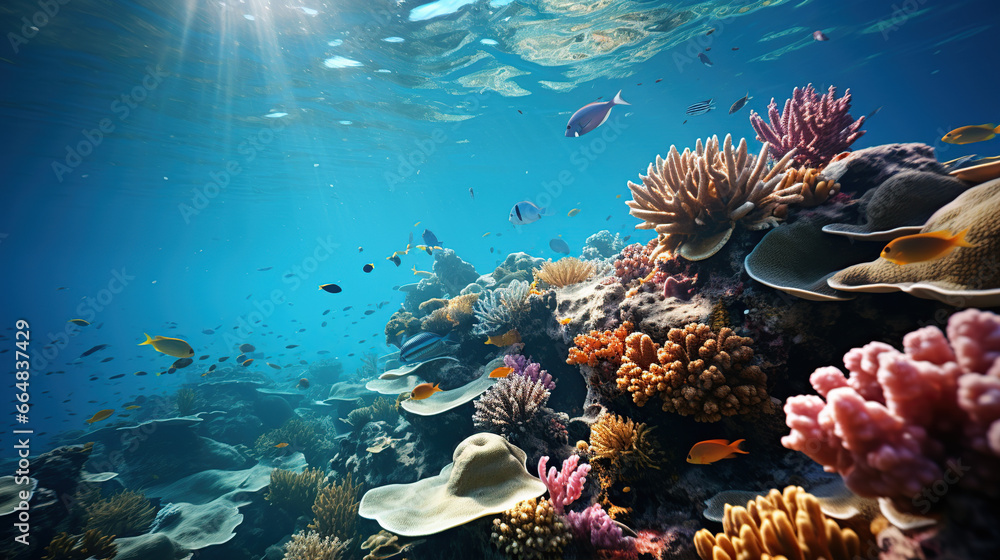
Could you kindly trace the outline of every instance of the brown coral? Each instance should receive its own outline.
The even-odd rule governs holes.
[[[634,199],[627,202],[631,215],[643,221],[637,229],[654,229],[658,234],[658,246],[651,256],[655,257],[666,251],[677,254],[689,260],[702,260],[715,254],[728,240],[737,222],[751,229],[763,229],[776,225],[780,218],[775,212],[785,205],[803,200],[798,187],[778,188],[782,175],[794,154],[794,149],[783,157],[765,174],[769,146],[765,143],[758,157],[748,154],[746,140],[741,138],[738,150],[733,150],[732,136],[726,135],[721,151],[717,136],[713,136],[704,143],[699,138],[694,152],[687,148],[682,154],[672,145],[666,159],[657,156],[655,163],[650,164],[645,175],[640,174],[641,184],[627,183]]]
[[[626,351],[617,375],[618,388],[630,392],[636,405],[644,406],[650,397],[658,395],[663,401],[662,410],[683,415],[694,415],[695,421],[712,422],[737,414],[772,413],[773,407],[766,390],[766,376],[757,366],[749,364],[754,354],[750,346],[752,339],[735,335],[731,329],[723,327],[717,335],[708,325],[691,323],[683,329],[673,328],[668,333],[668,339],[661,348],[644,333],[632,333],[625,341]]]
[[[87,560],[91,559],[104,560],[111,560],[117,555],[117,546],[114,542],[113,537],[102,535],[98,530],[87,530],[83,536],[75,536],[64,532],[54,536],[45,550],[47,554],[43,558],[43,560]]]
[[[421,331],[421,320],[415,317],[410,313],[406,311],[398,311],[391,316],[385,328],[386,340],[386,345],[391,345],[398,344],[404,337],[411,336]]]
[[[117,537],[125,537],[138,535],[146,532],[154,518],[155,509],[144,495],[138,492],[130,491],[123,491],[106,500],[98,500],[86,506],[86,532],[95,531],[100,533]]]
[[[633,483],[638,482],[647,474],[658,469],[663,457],[652,436],[653,429],[644,424],[613,414],[603,413],[592,426],[588,445],[578,442],[578,450],[586,452],[590,458],[590,463],[600,485],[599,500],[611,516],[616,518],[630,510],[611,503],[610,492],[616,483],[622,482]]]
[[[385,560],[400,555],[411,547],[424,542],[424,539],[412,540],[403,541],[398,536],[385,530],[380,530],[379,533],[372,535],[361,544],[362,550],[369,551],[362,560]]]
[[[550,261],[543,263],[541,268],[533,269],[534,277],[553,287],[560,288],[582,282],[590,278],[594,273],[596,269],[594,264],[571,257],[566,257],[554,262]]]
[[[424,319],[420,330],[444,335],[458,327],[466,327],[470,325],[474,317],[473,310],[473,305],[478,299],[479,294],[474,293],[459,296],[449,299],[432,299],[420,304],[420,310],[428,310],[433,309],[428,317]]]
[[[300,473],[282,469],[276,469],[271,471],[269,489],[265,499],[273,505],[277,506],[294,516],[307,515],[316,499],[318,493],[325,483],[326,475],[321,469],[307,469]]]
[[[614,330],[602,331],[593,330],[588,334],[577,335],[574,339],[575,348],[570,348],[566,364],[585,364],[591,367],[597,367],[599,363],[606,363],[615,368],[619,367],[624,353],[624,342],[627,336],[632,333],[633,327],[632,323],[627,321]]]
[[[570,542],[572,537],[569,529],[555,511],[549,500],[532,498],[518,503],[513,508],[502,513],[500,518],[494,519],[491,540],[506,555],[517,560],[542,560],[562,558],[562,550]]]
[[[857,534],[850,529],[842,528],[823,514],[817,499],[800,487],[787,486],[782,493],[773,488],[767,497],[759,496],[754,500],[749,501],[746,508],[726,504],[723,522],[724,532],[714,536],[704,528],[695,534],[694,542],[701,560],[852,560],[860,553],[861,545]]]
[[[840,183],[822,177],[820,169],[807,167],[792,168],[787,171],[778,186],[779,191],[800,184],[800,193],[804,199],[797,204],[804,207],[815,207],[821,204],[840,191]]]
[[[360,483],[355,485],[349,472],[340,483],[334,483],[320,489],[312,508],[315,517],[313,523],[308,524],[308,528],[317,532],[323,537],[335,537],[345,540],[353,540],[356,536],[356,529],[358,518]]]

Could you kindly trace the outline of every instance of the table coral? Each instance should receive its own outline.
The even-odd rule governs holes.
[[[712,422],[720,420],[723,416],[773,412],[773,406],[766,390],[766,375],[756,366],[749,363],[753,359],[752,339],[738,336],[730,328],[722,328],[717,335],[708,325],[693,323],[682,329],[671,329],[662,348],[644,333],[632,333],[625,341],[626,351],[617,375],[618,388],[630,392],[636,405],[643,407],[651,396],[658,396],[662,399],[664,411],[694,416],[695,421]]]
[[[832,472],[840,472],[849,488],[861,496],[889,498],[898,510],[926,514],[941,507],[940,493],[928,496],[929,489],[935,489],[945,481],[994,497],[1000,494],[1000,359],[1000,315],[977,310],[967,310],[954,314],[948,322],[947,335],[935,326],[925,327],[904,336],[903,352],[878,341],[850,351],[843,358],[849,377],[833,366],[817,369],[809,380],[820,395],[791,396],[785,403],[786,422],[792,432],[781,440],[785,447],[803,452]]]
[[[855,121],[850,114],[851,96],[849,88],[841,99],[836,99],[836,88],[831,85],[826,95],[818,96],[812,83],[803,88],[794,88],[792,98],[785,102],[783,112],[779,114],[777,104],[773,97],[767,109],[770,124],[766,124],[760,115],[751,110],[750,120],[759,141],[767,143],[771,146],[774,157],[779,158],[793,152],[795,164],[817,167],[827,164],[836,155],[849,149],[850,145],[865,133],[861,128],[867,118],[863,116]]]
[[[571,535],[563,520],[557,515],[555,509],[548,500],[533,498],[517,503],[513,508],[503,512],[499,518],[494,519],[491,540],[503,552],[512,558],[519,560],[542,560],[562,558],[562,550],[571,541]]]
[[[789,560],[851,560],[860,556],[861,544],[858,536],[852,529],[842,528],[823,514],[818,501],[801,487],[787,486],[782,493],[773,488],[767,497],[759,496],[745,507],[726,505],[723,522],[724,532],[714,536],[705,528],[696,533],[694,541],[701,560]]]
[[[726,244],[737,222],[752,230],[765,229],[778,224],[779,218],[774,212],[783,206],[803,200],[798,186],[777,189],[794,150],[787,152],[766,172],[769,146],[766,142],[757,157],[747,153],[746,139],[741,139],[738,150],[734,150],[731,135],[726,135],[721,151],[717,135],[703,143],[699,138],[694,152],[687,148],[682,154],[672,145],[666,159],[657,156],[656,161],[649,165],[645,176],[640,174],[641,184],[627,183],[634,199],[627,202],[632,216],[642,220],[636,229],[654,229],[658,235],[658,245],[651,256],[655,257],[664,252],[675,253],[689,260],[702,260],[712,256]]]

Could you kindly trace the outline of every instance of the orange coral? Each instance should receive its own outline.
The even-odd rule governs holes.
[[[591,367],[596,367],[603,360],[616,368],[620,365],[624,350],[624,343],[627,336],[632,333],[633,327],[632,323],[626,321],[615,330],[599,331],[593,330],[589,334],[576,336],[574,340],[575,348],[570,348],[567,363],[570,364],[585,364]]]
[[[664,411],[694,416],[696,421],[713,422],[724,416],[762,412],[771,413],[774,409],[766,390],[766,375],[756,366],[748,364],[753,357],[752,339],[735,335],[731,329],[723,327],[717,335],[708,325],[691,323],[682,329],[673,328],[668,333],[668,339],[661,347],[643,333],[631,333],[625,340],[625,353],[617,373],[618,388],[631,393],[634,403],[641,407],[655,394],[662,398]]]

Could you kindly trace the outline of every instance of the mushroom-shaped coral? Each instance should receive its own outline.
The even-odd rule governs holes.
[[[716,335],[708,325],[693,323],[682,329],[672,328],[662,348],[643,333],[634,333],[625,340],[626,351],[617,375],[618,387],[632,394],[633,402],[642,407],[650,397],[657,395],[662,399],[664,411],[694,416],[695,421],[712,422],[720,420],[722,416],[773,412],[773,407],[766,390],[766,375],[756,366],[749,364],[754,354],[750,346],[752,339],[738,336],[729,328],[724,328]]]
[[[724,532],[713,536],[710,531],[703,529],[696,533],[694,541],[701,560],[767,560],[771,559],[820,560],[851,560],[858,557],[861,547],[860,539],[853,530],[839,527],[836,522],[825,517],[816,498],[806,492],[801,487],[787,486],[782,493],[773,488],[767,497],[759,496],[745,507],[726,505],[723,522]]]
[[[595,267],[593,263],[582,261],[574,257],[566,257],[554,262],[547,260],[541,267],[533,270],[535,278],[544,282],[550,286],[560,288],[582,282],[591,277],[595,271]]]
[[[554,560],[562,558],[561,552],[571,539],[570,531],[548,500],[532,498],[517,504],[493,521],[491,540],[498,548],[510,557],[519,560]]]
[[[731,135],[726,135],[721,152],[718,139],[715,135],[704,143],[699,139],[694,152],[687,148],[681,155],[673,145],[665,160],[658,155],[655,163],[649,165],[646,175],[639,175],[643,184],[628,183],[634,199],[627,202],[631,215],[643,221],[636,229],[654,229],[658,234],[658,246],[651,256],[655,257],[665,251],[673,252],[689,260],[702,260],[712,256],[724,246],[738,222],[751,229],[765,229],[777,224],[779,217],[775,214],[782,206],[803,200],[798,185],[779,190],[778,185],[794,151],[787,153],[765,174],[769,148],[766,142],[756,158],[747,152],[746,139],[741,139],[738,150],[734,150]]]
[[[376,520],[384,529],[403,536],[421,536],[435,534],[485,516],[499,513],[512,507],[519,502],[545,494],[546,488],[542,482],[528,473],[525,467],[526,453],[496,434],[480,433],[465,439],[457,446],[453,455],[453,462],[445,466],[438,475],[409,484],[394,484],[375,488],[366,492],[361,501],[359,513],[362,517]]]
[[[794,153],[795,164],[817,167],[827,164],[836,155],[849,149],[850,145],[865,133],[860,129],[865,120],[864,116],[855,121],[848,112],[851,104],[851,96],[849,88],[841,99],[836,99],[836,88],[831,85],[827,94],[820,96],[810,84],[803,88],[795,88],[791,99],[786,100],[783,111],[779,114],[777,104],[773,98],[768,107],[769,124],[764,123],[763,118],[751,110],[750,120],[759,141],[770,144],[775,158]]]

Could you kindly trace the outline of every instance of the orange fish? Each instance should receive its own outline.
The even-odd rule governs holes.
[[[571,317],[567,317],[565,318],[559,319],[558,321],[561,325],[565,325],[569,324],[572,320],[572,318]]]
[[[897,265],[903,265],[932,260],[943,257],[956,247],[974,247],[965,240],[968,228],[953,236],[950,231],[945,230],[915,234],[897,238],[887,244],[881,253],[881,257]]]
[[[515,369],[511,367],[498,367],[492,371],[489,375],[490,378],[504,378],[511,374]]]
[[[727,440],[723,439],[717,439],[715,440],[708,440],[697,443],[692,447],[686,459],[688,463],[697,464],[710,464],[722,459],[735,457],[736,454],[745,454],[749,453],[739,448],[739,444],[746,440],[740,439],[731,443]]]
[[[90,418],[86,420],[86,423],[91,424],[108,418],[114,413],[114,409],[104,409],[96,413]]]
[[[285,442],[284,442],[274,445],[275,448],[284,448],[288,446],[289,446],[289,444]]]
[[[519,333],[515,328],[501,335],[497,335],[489,336],[485,344],[489,345],[490,344],[500,347],[506,347],[522,341]]]
[[[308,389],[310,385],[309,379],[305,378],[301,378],[298,383],[296,387],[296,388],[301,389]]]
[[[414,400],[423,400],[433,395],[434,393],[444,391],[439,388],[439,384],[423,383],[416,386],[411,392],[410,398]]]

